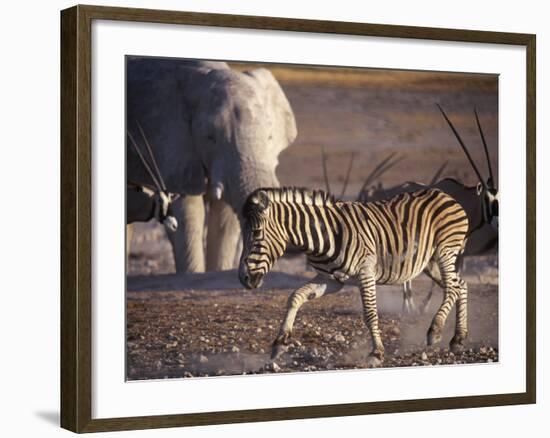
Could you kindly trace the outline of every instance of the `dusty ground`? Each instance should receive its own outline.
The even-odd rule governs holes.
[[[266,285],[257,291],[247,291],[240,288],[235,270],[221,273],[158,276],[145,278],[133,277],[129,279],[127,300],[128,379],[166,378],[251,373],[327,370],[365,367],[365,359],[371,348],[370,336],[362,320],[360,299],[357,289],[348,286],[340,293],[305,304],[298,315],[292,341],[287,352],[274,362],[270,361],[271,344],[275,337],[284,314],[286,299],[293,289],[304,282],[307,278],[273,271]],[[454,325],[453,314],[448,320],[442,346],[426,349],[425,334],[441,295],[438,290],[426,315],[417,317],[401,317],[401,292],[399,287],[380,287],[378,293],[382,334],[386,349],[385,367],[485,362],[498,360],[498,295],[494,284],[480,284],[469,278],[470,297],[469,308],[470,339],[465,353],[455,356],[447,349]],[[422,279],[414,283],[421,297],[429,289],[429,281]]]
[[[286,353],[272,363],[270,359],[271,346],[284,315],[286,300],[290,293],[314,275],[306,266],[302,256],[282,259],[267,278],[266,284],[260,290],[248,291],[241,287],[235,271],[180,275],[175,274],[132,276],[128,277],[127,308],[127,374],[129,379],[167,378],[252,373],[308,371],[357,368],[366,367],[365,360],[371,348],[370,334],[363,323],[358,289],[350,286],[338,293],[305,304],[299,312],[294,328],[293,338]],[[454,356],[447,348],[454,328],[454,314],[450,316],[446,326],[443,343],[435,348],[426,348],[425,336],[431,320],[442,298],[441,292],[436,288],[430,307],[424,316],[401,316],[402,299],[400,286],[379,286],[378,301],[383,339],[386,349],[385,367],[488,362],[498,362],[498,300],[496,256],[487,256],[468,259],[465,278],[469,286],[469,341],[463,354]],[[419,301],[429,290],[431,282],[422,276],[413,283]],[[134,265],[142,257],[133,257]]]
[[[305,265],[303,257],[284,258],[267,278],[266,284],[259,291],[246,291],[240,285],[235,271],[175,276],[171,250],[162,228],[154,224],[139,224],[136,229],[128,266],[127,313],[127,375],[129,380],[251,373],[308,371],[364,367],[370,348],[370,336],[362,320],[359,292],[348,286],[341,292],[304,305],[297,317],[292,341],[286,353],[274,362],[269,359],[271,346],[285,312],[285,304],[289,293],[313,275]],[[498,160],[497,136],[498,84],[494,77],[474,75],[453,75],[425,73],[343,71],[319,74],[315,71],[275,68],[274,73],[280,81],[295,112],[299,133],[296,143],[281,154],[278,174],[281,184],[322,188],[321,147],[326,149],[332,192],[339,195],[351,154],[356,153],[346,198],[354,198],[365,177],[379,161],[394,151],[404,159],[380,179],[386,187],[409,180],[428,181],[444,161],[449,161],[444,176],[457,177],[470,184],[475,184],[474,174],[434,105],[437,101],[444,106],[468,145],[483,175],[488,175],[473,115],[473,107],[477,106],[488,143],[495,173]],[[430,321],[441,299],[441,292],[437,289],[426,316],[401,316],[401,287],[379,287],[378,298],[382,334],[386,349],[385,366],[411,366],[498,361],[498,274],[497,255],[467,259],[464,276],[469,286],[469,341],[463,354],[455,356],[447,350],[454,326],[454,314],[448,320],[442,345],[426,349],[425,337]],[[432,285],[427,278],[421,277],[412,283],[420,300]]]

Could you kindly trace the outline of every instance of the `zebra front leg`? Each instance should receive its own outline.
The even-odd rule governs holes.
[[[287,312],[279,331],[278,335],[273,344],[271,358],[275,359],[283,353],[291,335],[294,322],[299,308],[306,302],[313,299],[319,298],[327,293],[333,293],[339,291],[343,286],[343,284],[334,280],[318,276],[292,293],[289,297],[287,303]]]
[[[360,290],[363,308],[363,313],[365,322],[371,334],[373,345],[373,349],[366,362],[370,366],[379,366],[382,362],[384,358],[384,348],[381,337],[378,321],[378,315],[376,301],[376,279],[371,265],[363,269],[359,275]]]

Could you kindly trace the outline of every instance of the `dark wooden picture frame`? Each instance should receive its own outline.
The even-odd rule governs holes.
[[[87,6],[76,6],[61,12],[61,426],[75,432],[89,432],[262,421],[371,414],[536,403],[536,290],[535,219],[536,215],[535,192],[536,170],[535,141],[536,79],[535,75],[536,35],[526,34],[447,29],[279,18]],[[91,27],[93,20],[128,21],[319,33],[517,45],[526,47],[526,129],[527,161],[526,312],[526,392],[517,393],[313,406],[171,415],[92,419],[92,309],[91,266],[92,230],[91,83]]]

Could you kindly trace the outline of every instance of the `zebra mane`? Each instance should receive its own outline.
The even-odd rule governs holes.
[[[259,189],[264,191],[272,202],[281,202],[298,203],[304,205],[309,205],[322,206],[331,205],[335,202],[335,198],[330,194],[321,190],[313,190],[301,187],[282,187],[280,188],[275,188]]]

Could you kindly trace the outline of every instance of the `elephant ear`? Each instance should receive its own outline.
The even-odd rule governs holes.
[[[248,75],[255,79],[265,93],[266,103],[266,108],[272,108],[273,126],[279,126],[283,129],[277,129],[272,134],[274,143],[279,148],[275,153],[279,153],[284,149],[293,143],[297,135],[297,130],[295,117],[289,102],[283,90],[278,82],[270,71],[264,68],[260,68],[249,71],[245,71],[244,74]]]
[[[209,88],[211,84],[211,73],[230,71],[229,66],[224,62],[210,61],[182,60],[178,66],[178,77],[180,90],[185,97],[184,101],[187,113],[186,115],[187,119],[191,119],[191,113],[196,110],[199,103],[204,97],[204,90]]]
[[[206,177],[200,157],[192,146],[189,123],[185,123],[187,111],[181,88],[182,76],[182,62],[178,60],[146,58],[129,58],[127,62],[127,129],[139,143],[142,151],[146,150],[140,134],[142,129],[149,142],[168,190],[173,193],[193,195],[203,194],[206,190]],[[150,178],[133,148],[127,146],[127,178],[134,181],[150,183]]]

